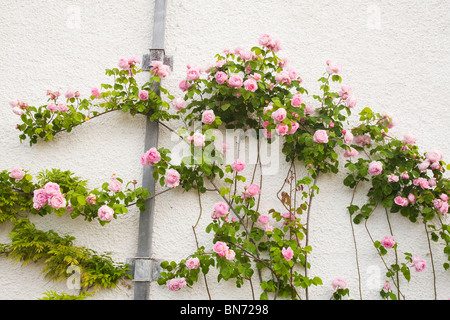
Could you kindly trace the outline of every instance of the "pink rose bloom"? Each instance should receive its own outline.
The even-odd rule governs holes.
[[[282,251],[282,254],[287,261],[291,260],[293,258],[294,254],[293,250],[289,246],[287,249],[283,247],[281,253]]]
[[[371,139],[370,136],[366,135],[361,135],[363,136],[357,136],[355,139],[355,143],[360,145],[363,146],[367,145],[371,143]]]
[[[441,214],[445,214],[448,213],[449,209],[449,205],[448,202],[442,202],[441,206],[439,207],[439,211]]]
[[[267,105],[269,106],[264,107],[263,112],[265,115],[269,110],[270,112],[273,108],[273,104],[272,102]]]
[[[14,179],[19,180],[20,180],[25,176],[25,172],[21,169],[17,168],[14,168],[11,172],[9,176]]]
[[[113,219],[114,215],[114,210],[106,205],[102,205],[98,210],[98,218],[103,221],[110,221]]]
[[[124,70],[129,70],[130,67],[127,59],[122,58],[122,59],[119,60],[118,64],[119,68],[123,69]]]
[[[272,226],[268,223],[264,225],[264,228],[266,232],[273,232],[274,228],[273,226]]]
[[[192,67],[188,69],[187,73],[187,77],[185,78],[189,81],[193,81],[196,80],[200,77],[200,73],[201,71],[199,66],[192,66]]]
[[[152,61],[151,63],[152,67],[150,72],[155,75],[161,77],[159,78],[164,78],[170,75],[171,74],[170,67],[166,65],[165,65],[160,61]]]
[[[237,88],[241,87],[243,83],[243,79],[239,76],[237,75],[235,75],[231,77],[228,83],[229,86],[232,87]]]
[[[168,188],[174,188],[178,186],[180,182],[180,175],[177,170],[173,169],[169,169],[166,171],[165,178],[165,183]]]
[[[255,184],[251,184],[248,188],[247,190],[247,194],[252,197],[253,196],[258,195],[260,192],[260,188],[259,186]]]
[[[431,178],[428,180],[428,183],[429,187],[433,187],[437,185],[436,184],[437,182],[435,177]]]
[[[347,286],[347,284],[345,280],[341,278],[337,278],[332,281],[332,286],[334,290],[341,289],[345,290]]]
[[[277,125],[275,131],[276,129],[277,134],[281,136],[285,135],[289,132],[289,128],[288,125],[281,123]]]
[[[274,121],[280,123],[278,122],[282,122],[286,117],[287,113],[285,109],[284,108],[280,108],[273,112],[271,116]]]
[[[269,223],[270,218],[268,216],[264,215],[260,215],[257,220],[260,223],[265,224]]]
[[[405,172],[407,171],[404,172],[399,176],[403,179],[409,179],[409,176],[407,172]]]
[[[428,180],[424,178],[419,178],[419,184],[422,189],[426,189],[430,187],[429,184]]]
[[[378,175],[382,172],[383,166],[383,164],[379,161],[373,161],[369,164],[368,171],[369,173],[373,175]]]
[[[215,115],[213,110],[207,110],[203,112],[202,117],[202,122],[209,125],[213,123],[215,120]]]
[[[34,193],[33,202],[38,205],[42,207],[42,206],[47,204],[49,196],[47,194],[44,189],[37,189],[39,190],[34,190]]]
[[[12,109],[13,113],[20,116],[21,115],[25,113],[25,111],[19,107],[13,107]]]
[[[200,263],[200,262],[199,258],[191,258],[187,260],[185,264],[188,269],[197,269],[199,267]]]
[[[292,122],[291,124],[291,128],[288,133],[289,134],[293,134],[297,131],[299,127],[299,123],[297,122]]]
[[[248,80],[244,81],[244,86],[245,90],[253,92],[255,92],[258,88],[257,82],[253,79],[246,79]]]
[[[353,90],[350,86],[344,85],[340,88],[342,89],[338,92],[341,97],[345,100],[350,96],[353,94]]]
[[[143,101],[148,100],[149,94],[149,92],[145,90],[140,90],[139,93],[139,99]]]
[[[66,113],[69,109],[66,104],[62,103],[61,103],[57,105],[57,110],[61,112],[62,113]]]
[[[100,92],[98,88],[92,88],[91,91],[91,96],[92,94],[95,98],[99,98],[100,96]]]
[[[278,72],[275,76],[275,79],[277,83],[281,83],[286,85],[290,85],[292,80],[289,74],[289,72],[284,70],[279,73]]]
[[[346,132],[343,139],[344,143],[349,144],[351,144],[353,141],[354,137],[352,133],[350,132]]]
[[[443,160],[443,156],[440,152],[436,151],[431,151],[426,153],[426,157],[429,161],[434,162],[438,162],[442,160]]]
[[[181,98],[177,98],[172,101],[172,102],[173,107],[178,111],[182,111],[180,110],[184,109],[185,105],[185,100]]]
[[[60,194],[53,196],[48,199],[48,205],[53,208],[57,210],[66,206],[66,199]]]
[[[108,189],[111,191],[116,192],[120,192],[122,188],[122,186],[121,182],[114,178],[112,178],[108,186]]]
[[[236,159],[232,165],[232,169],[237,172],[240,172],[244,170],[245,168],[245,164],[242,160],[238,159]]]
[[[264,46],[262,47],[266,47],[271,43],[272,39],[270,35],[268,34],[263,34],[259,39],[259,45]]]
[[[49,182],[45,184],[43,188],[45,192],[48,196],[54,196],[60,194],[61,194],[60,188],[58,184],[51,182]]]
[[[448,195],[444,194],[442,194],[438,197],[444,201],[448,201],[449,198]]]
[[[408,196],[408,200],[409,202],[414,204],[416,201],[414,194],[410,193]]]
[[[421,171],[426,171],[430,165],[430,164],[429,160],[426,160],[421,163],[417,165],[418,169]]]
[[[313,137],[313,141],[317,143],[328,143],[328,136],[326,131],[324,130],[317,130],[314,135]]]
[[[291,80],[295,80],[297,77],[297,73],[295,69],[291,67],[292,68],[289,68],[286,70],[288,73]]]
[[[200,132],[195,132],[193,136],[193,141],[195,146],[197,147],[201,147],[205,146],[205,135],[204,135]]]
[[[393,236],[387,235],[382,240],[381,244],[387,249],[389,249],[393,247],[396,243]]]
[[[219,255],[220,257],[224,257],[225,256],[228,249],[229,249],[226,243],[219,241],[215,243],[213,247],[213,251]]]
[[[160,161],[161,160],[161,156],[157,149],[154,147],[150,149],[145,153],[141,156],[141,163],[143,166],[150,165],[154,165]]]
[[[239,56],[241,60],[252,60],[254,56],[253,52],[249,50],[240,50],[239,52]]]
[[[68,99],[75,97],[75,91],[72,89],[68,89],[65,94],[65,97]]]
[[[301,107],[301,106],[303,102],[303,98],[301,94],[296,94],[292,97],[291,102],[292,106],[297,107]]]
[[[314,114],[315,111],[313,106],[309,105],[306,105],[304,110],[305,114],[306,115],[310,115]]]
[[[225,254],[225,258],[229,261],[230,261],[234,260],[235,256],[235,252],[231,249],[227,249],[229,250],[226,250]]]
[[[280,62],[279,60],[279,64],[278,64],[280,68],[284,68],[289,62],[290,61],[289,58],[285,57],[284,56],[281,60]]]
[[[386,281],[383,287],[383,290],[386,292],[390,290],[391,289],[391,285],[390,285],[389,281]]]
[[[48,104],[46,109],[52,112],[57,111],[58,108],[57,107],[54,103],[50,103],[49,106]]]
[[[398,182],[399,180],[399,176],[392,174],[391,173],[388,177],[388,182]]]
[[[436,170],[440,169],[441,168],[440,163],[436,161],[437,162],[433,162],[430,167],[431,169]]]
[[[186,80],[182,80],[181,82],[180,80],[179,87],[182,91],[187,91],[192,84],[191,84],[187,81]]]
[[[417,255],[413,255],[412,257],[413,265],[415,268],[416,272],[420,272],[424,270],[425,270],[426,266],[426,261],[418,257]]]
[[[342,68],[342,64],[328,60],[327,63],[327,65],[326,72],[331,75],[332,74],[337,74],[341,72],[342,72],[343,66]]]
[[[350,150],[346,149],[345,149],[344,153],[344,157],[356,157],[360,154],[359,153],[355,148],[351,147],[350,146]]]
[[[176,291],[182,288],[186,287],[186,282],[184,278],[176,278],[168,280],[167,280],[166,284],[169,290],[172,291]]]
[[[224,72],[223,71],[219,71],[215,74],[215,78],[218,84],[223,84],[228,79],[228,75]]]
[[[96,202],[96,196],[93,194],[89,194],[87,198],[86,196],[86,202],[92,205],[94,205]]]
[[[400,206],[404,207],[408,206],[409,202],[407,201],[409,200],[400,196],[397,196],[394,200],[395,203]]]
[[[383,113],[383,118],[381,120],[386,126],[386,127],[390,129],[394,127],[396,125],[396,121],[391,115],[387,113]]]
[[[415,143],[417,139],[417,137],[413,134],[409,132],[408,132],[404,134],[404,137],[402,141],[404,143],[411,144],[411,145],[415,144]]]
[[[348,108],[352,109],[356,107],[358,99],[357,101],[357,99],[354,95],[350,95],[345,101]]]
[[[225,202],[219,202],[214,205],[214,211],[213,215],[215,218],[219,218],[224,217],[228,214],[229,207],[228,206]]]
[[[252,77],[255,81],[259,81],[261,79],[261,75],[257,73],[255,73],[251,75],[251,79]]]

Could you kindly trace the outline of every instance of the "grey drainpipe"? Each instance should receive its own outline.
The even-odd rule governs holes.
[[[145,211],[140,212],[137,255],[130,264],[134,272],[133,278],[134,284],[134,300],[149,300],[150,285],[154,268],[151,256],[152,248],[152,240],[153,222],[155,203],[155,198],[147,199]],[[165,57],[164,47],[165,27],[166,5],[166,0],[156,0],[155,2],[152,47],[149,54],[144,55],[142,65],[142,70],[150,70],[150,62],[156,60],[162,61],[166,64],[172,66],[172,57]],[[152,122],[147,116],[145,143],[145,151],[153,147],[158,147],[158,138],[159,126],[157,122]],[[143,172],[143,176],[142,187],[146,188],[150,191],[151,195],[155,195],[155,181],[153,178],[153,166],[145,166]],[[156,94],[160,94],[159,85],[157,82],[154,86]],[[155,267],[159,267],[158,263]]]

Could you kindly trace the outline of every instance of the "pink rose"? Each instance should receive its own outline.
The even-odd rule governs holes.
[[[391,174],[389,175],[388,176],[388,182],[397,182],[399,181],[399,177],[397,175]]]
[[[353,141],[354,137],[352,133],[350,132],[346,132],[343,139],[344,143],[349,144],[351,144]]]
[[[381,244],[387,249],[389,249],[393,247],[396,243],[393,236],[387,235],[382,240]]]
[[[122,58],[122,59],[119,60],[118,64],[119,68],[123,69],[124,70],[129,70],[130,67],[127,59]]]
[[[264,47],[267,47],[269,45],[272,40],[271,36],[268,34],[263,34],[259,39],[259,44]]]
[[[421,171],[426,171],[429,166],[430,166],[430,161],[428,160],[426,160],[421,163],[417,165],[418,169]]]
[[[75,95],[75,91],[72,89],[68,89],[65,94],[65,97],[68,99],[73,98]]]
[[[313,137],[313,141],[317,143],[328,143],[328,136],[326,131],[324,130],[317,130],[314,135]]]
[[[100,96],[100,92],[98,88],[92,88],[91,91],[91,96],[92,94],[95,98],[99,98]]]
[[[287,113],[285,109],[284,108],[280,108],[273,112],[271,116],[274,121],[280,123],[278,122],[282,122],[286,117]]]
[[[282,254],[287,261],[291,260],[293,258],[294,254],[293,250],[289,246],[287,249],[283,247],[281,253],[282,251]]]
[[[360,154],[359,153],[355,148],[351,147],[350,146],[350,151],[349,149],[345,149],[344,153],[344,157],[356,157]]]
[[[270,219],[268,216],[264,215],[260,215],[257,220],[260,223],[265,224],[269,223]]]
[[[53,196],[48,199],[48,205],[53,208],[57,210],[66,206],[66,199],[60,194],[58,194]]]
[[[19,180],[20,180],[25,176],[25,172],[21,169],[17,168],[13,168],[9,176],[14,179]]]
[[[415,144],[415,143],[417,139],[417,137],[413,134],[409,132],[408,132],[404,134],[404,137],[402,141],[404,143],[411,144],[411,145]]]
[[[170,67],[166,65],[165,65],[160,61],[152,61],[151,63],[152,67],[150,71],[153,74],[161,78],[164,78],[170,75],[171,74]]]
[[[228,249],[229,249],[226,243],[219,241],[215,243],[213,247],[213,251],[219,255],[220,257],[224,257],[225,256]]]
[[[168,280],[167,280],[166,284],[169,290],[172,291],[176,291],[182,288],[186,287],[186,282],[184,278],[176,278]]]
[[[25,112],[22,108],[18,107],[13,107],[12,109],[13,113],[20,116],[21,115],[25,113]]]
[[[228,79],[228,75],[224,72],[223,71],[219,71],[215,74],[215,78],[218,84],[223,84]]]
[[[291,67],[292,68],[289,68],[286,70],[288,73],[291,80],[295,80],[297,77],[297,73],[295,69]]]
[[[297,122],[292,122],[291,124],[291,128],[288,133],[289,134],[293,134],[297,131],[299,127],[299,123]]]
[[[416,201],[414,194],[410,193],[408,196],[408,200],[409,202],[414,204]]]
[[[304,111],[305,115],[311,115],[315,113],[315,111],[314,107],[310,105],[306,105]]]
[[[239,56],[241,60],[246,60],[248,61],[253,59],[254,55],[252,51],[248,50],[240,50],[239,52]]]
[[[260,192],[260,188],[259,186],[255,184],[251,184],[248,188],[247,190],[247,194],[252,197],[253,196],[258,195]]]
[[[245,164],[242,160],[238,159],[236,159],[232,165],[232,169],[237,172],[243,171],[245,168]]]
[[[150,149],[141,156],[141,163],[143,166],[150,165],[154,165],[160,161],[161,160],[161,156],[157,149],[154,147]]]
[[[172,102],[173,107],[178,111],[182,111],[180,110],[184,109],[185,105],[185,100],[181,98],[177,98],[172,101]]]
[[[347,284],[345,280],[341,278],[337,278],[332,281],[332,286],[334,290],[341,289],[345,290],[347,286]]]
[[[367,145],[371,143],[371,139],[370,136],[366,135],[361,135],[363,136],[357,136],[355,139],[355,143],[360,145],[363,146]]]
[[[409,202],[407,201],[409,200],[400,196],[397,196],[394,200],[395,203],[400,206],[404,207],[408,206]]]
[[[345,100],[350,96],[353,94],[353,90],[350,86],[344,85],[340,88],[342,89],[338,92],[341,97]]]
[[[197,147],[201,147],[205,146],[205,135],[204,135],[200,132],[195,132],[193,136],[193,141],[195,146]]]
[[[37,189],[39,190],[34,190],[34,193],[33,202],[38,205],[42,207],[42,206],[47,204],[49,196],[47,194],[44,189]]]
[[[275,75],[275,79],[277,83],[285,84],[286,85],[290,85],[292,80],[289,74],[289,72],[284,70],[280,72]]]
[[[382,124],[383,122],[385,126],[390,129],[394,127],[396,125],[396,121],[391,115],[387,113],[383,113],[383,118],[381,120]]]
[[[231,249],[227,249],[229,250],[226,250],[225,254],[225,258],[229,261],[230,261],[234,260],[235,256],[235,252]]]
[[[444,200],[439,208],[439,212],[442,214],[444,214],[448,213],[449,209],[449,205],[448,202],[444,202]]]
[[[436,186],[437,182],[435,177],[433,177],[429,179],[428,182],[429,187],[433,187]]]
[[[182,91],[187,91],[192,84],[185,80],[182,80],[181,82],[180,80],[179,87]]]
[[[431,151],[426,153],[426,157],[429,161],[434,162],[438,162],[442,160],[443,160],[443,156],[440,152],[436,151]]]
[[[425,270],[426,266],[426,261],[420,258],[416,255],[413,255],[412,257],[413,265],[416,271],[416,272],[420,272],[424,270]]]
[[[246,79],[248,80],[244,81],[244,86],[245,90],[253,92],[255,92],[258,88],[257,82],[253,79]]]
[[[187,73],[187,77],[185,78],[189,81],[193,81],[196,80],[200,77],[200,73],[201,71],[199,66],[192,66],[192,67],[188,69]]]
[[[237,88],[241,87],[243,83],[243,79],[239,76],[237,75],[235,75],[231,77],[228,83],[229,86],[232,87]]]
[[[441,194],[439,197],[441,198],[439,199],[443,199],[442,200],[447,202],[449,199],[448,195],[444,194]]]
[[[43,188],[45,192],[48,196],[54,196],[60,194],[61,194],[60,188],[58,184],[51,182],[49,182],[45,184]]]
[[[257,73],[252,74],[251,76],[255,81],[259,81],[261,79],[261,75]]]
[[[92,205],[94,205],[96,202],[96,196],[93,194],[89,194],[87,198],[86,196],[86,202]]]
[[[178,186],[180,182],[180,175],[178,171],[174,169],[169,169],[166,171],[165,178],[165,183],[168,188],[174,188]]]
[[[187,260],[185,264],[188,269],[197,269],[199,267],[200,263],[199,258],[191,258]]]
[[[386,281],[383,287],[383,289],[386,293],[387,292],[391,289],[391,285],[390,285],[389,281]]]
[[[218,218],[225,217],[228,213],[229,208],[227,204],[224,202],[219,202],[214,205],[214,207],[213,218],[217,219]]]
[[[52,112],[57,111],[57,107],[54,103],[50,103],[49,105],[48,103],[46,110],[47,108],[47,110]]]
[[[409,175],[406,171],[402,173],[401,173],[400,177],[403,179],[409,179]]]
[[[61,112],[62,113],[66,113],[69,109],[66,104],[62,103],[61,103],[57,105],[57,110]]]
[[[378,175],[382,172],[383,166],[383,164],[379,161],[371,161],[373,162],[369,163],[368,172],[373,175]]]
[[[202,117],[202,122],[209,125],[213,123],[215,120],[215,115],[213,110],[207,110],[203,112]]]
[[[277,125],[275,131],[276,129],[277,134],[281,136],[285,135],[289,132],[289,128],[288,125],[281,123]]]
[[[329,61],[328,59],[327,64],[326,72],[331,75],[332,73],[337,74],[341,72],[342,72],[343,66],[342,68],[342,64],[335,62]]]
[[[114,216],[114,210],[106,205],[102,205],[98,210],[98,218],[103,221],[111,221]]]
[[[122,186],[121,182],[114,178],[112,178],[108,186],[108,189],[111,191],[116,192],[120,192],[122,188]]]
[[[139,99],[143,101],[148,100],[149,94],[149,92],[145,90],[140,90],[139,93]]]
[[[350,95],[350,97],[349,95],[345,101],[348,108],[352,109],[356,107],[358,99],[357,101],[357,99],[354,95]]]
[[[301,94],[296,94],[292,97],[291,102],[292,106],[297,107],[301,107],[301,106],[303,103],[303,98]]]

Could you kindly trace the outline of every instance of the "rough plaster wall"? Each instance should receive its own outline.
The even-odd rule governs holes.
[[[168,0],[166,27],[166,54],[174,56],[174,73],[163,85],[179,96],[178,82],[185,77],[186,64],[206,65],[214,60],[214,55],[223,49],[241,46],[253,47],[262,33],[269,33],[283,41],[284,48],[280,55],[288,57],[312,94],[320,88],[316,80],[321,76],[327,59],[340,62],[344,65],[343,80],[354,88],[358,98],[357,111],[366,105],[378,112],[389,112],[399,121],[392,133],[400,138],[407,131],[417,132],[420,150],[439,149],[447,160],[450,156],[448,120],[448,106],[444,98],[450,67],[449,22],[447,18],[450,4],[444,1],[272,1],[244,2],[240,1]],[[31,103],[42,104],[47,89],[64,91],[70,86],[85,94],[94,86],[104,81],[103,70],[116,64],[119,58],[145,54],[150,45],[154,2],[142,0],[130,2],[108,1],[13,2],[3,7],[0,29],[1,44],[0,57],[4,62],[0,68],[3,81],[0,96],[1,111],[0,168],[9,169],[18,166],[30,169],[32,173],[48,168],[70,169],[90,181],[91,187],[97,187],[114,173],[126,180],[141,179],[142,170],[137,160],[143,151],[145,119],[114,113],[77,128],[70,134],[62,134],[51,143],[40,143],[32,148],[19,143],[15,126],[17,119],[6,102],[14,98],[21,98]],[[310,290],[311,299],[328,299],[331,294],[331,281],[336,277],[344,277],[348,282],[352,298],[359,299],[354,249],[347,208],[352,194],[342,184],[344,170],[336,176],[322,176],[319,181],[320,193],[314,200],[311,218],[312,274],[322,278],[324,285]],[[196,192],[185,193],[177,189],[157,197],[156,205],[153,248],[153,258],[179,260],[195,250],[196,245],[192,230],[200,212]],[[74,234],[78,243],[100,251],[111,251],[116,259],[122,261],[135,255],[137,243],[138,211],[131,211],[105,227],[65,217],[31,218],[39,228]],[[426,272],[413,274],[410,284],[402,283],[402,289],[408,299],[429,299],[433,298],[432,273],[423,225],[410,223],[398,215],[391,215],[391,222],[401,250],[417,253],[428,261]],[[1,257],[0,262],[0,297],[7,299],[37,299],[47,289],[68,292],[64,284],[55,284],[42,279],[39,266],[20,267]],[[355,227],[362,281],[363,299],[379,299],[378,291],[384,280],[384,267],[375,251],[362,224]],[[251,299],[251,291],[248,283],[241,289],[236,289],[233,282],[216,284],[216,273],[207,276],[212,299]],[[264,176],[262,209],[281,208],[276,197],[288,168],[280,158],[279,175]],[[173,293],[153,282],[151,288],[151,299],[208,299],[202,277],[196,287]],[[200,245],[211,246],[211,237],[203,232],[210,219],[210,209],[219,198],[210,194],[202,195],[202,217],[196,230]],[[433,254],[436,260],[438,299],[450,299],[449,274],[441,268],[442,249],[433,245]],[[390,231],[383,210],[377,210],[368,225],[374,238],[379,239]],[[133,299],[133,290],[121,285],[121,289],[98,293],[94,299]],[[178,141],[162,128],[160,134],[160,146],[176,145]],[[0,241],[5,242],[10,226],[0,225]],[[364,204],[364,192],[354,201]],[[80,19],[77,25],[77,11]]]

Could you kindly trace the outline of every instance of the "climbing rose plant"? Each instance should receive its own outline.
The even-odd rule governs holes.
[[[218,282],[233,280],[238,288],[247,282],[252,289],[252,298],[257,298],[255,277],[258,281],[260,299],[309,299],[309,287],[324,284],[318,275],[310,275],[309,256],[314,252],[309,240],[312,200],[319,191],[318,182],[321,175],[339,173],[341,155],[346,161],[347,175],[343,183],[355,192],[359,186],[369,184],[366,204],[359,206],[353,204],[353,196],[348,207],[352,225],[367,221],[379,205],[384,208],[388,219],[389,214],[399,212],[412,222],[423,221],[429,241],[442,242],[446,254],[450,256],[449,235],[450,227],[443,221],[448,212],[449,180],[444,177],[445,165],[442,154],[437,151],[420,152],[415,144],[416,137],[408,132],[401,141],[388,133],[396,123],[391,115],[375,113],[369,108],[360,108],[358,126],[350,127],[351,112],[360,106],[351,86],[342,83],[342,64],[331,61],[325,61],[323,74],[319,76],[320,91],[310,94],[304,85],[301,77],[286,59],[279,56],[282,46],[280,41],[264,34],[256,47],[228,49],[216,55],[213,63],[206,67],[188,64],[185,78],[178,82],[182,95],[172,94],[158,85],[165,99],[155,93],[155,84],[170,75],[170,68],[158,61],[151,62],[150,81],[140,86],[134,76],[143,71],[137,67],[139,59],[121,59],[117,68],[105,70],[115,81],[92,89],[90,97],[82,99],[78,91],[68,90],[62,99],[59,92],[47,91],[48,100],[45,105],[35,108],[20,100],[11,101],[12,110],[23,122],[17,126],[21,142],[28,139],[31,146],[40,140],[50,140],[61,131],[70,132],[73,128],[101,115],[114,111],[145,115],[177,135],[189,152],[181,161],[176,161],[168,148],[154,146],[145,152],[140,159],[142,166],[153,166],[153,178],[167,191],[178,188],[199,193],[199,219],[193,227],[197,250],[180,261],[164,261],[158,283],[174,291],[194,286],[202,274],[210,298],[206,277],[212,268],[218,269]],[[154,197],[146,189],[136,187],[136,180],[126,184],[113,174],[99,189],[87,190],[85,181],[68,172],[50,171],[39,174],[37,184],[24,169],[15,168],[1,173],[2,193],[0,204],[1,222],[21,223],[20,212],[42,215],[54,213],[58,215],[70,214],[72,218],[82,216],[89,221],[98,220],[102,225],[110,223],[133,204],[145,210],[145,200]],[[410,281],[412,268],[419,273],[427,267],[425,260],[413,253],[404,252],[405,262],[399,262],[398,255],[399,246],[391,230],[383,239],[372,239],[375,248],[386,267],[386,284],[379,290],[382,299],[406,299],[400,288],[399,273]],[[263,143],[272,144],[281,143],[283,155],[289,166],[284,183],[277,194],[281,207],[263,208],[260,202],[262,187],[261,159],[260,148]],[[257,164],[252,168],[245,160],[237,158],[226,164],[226,155],[231,146],[223,137],[223,129],[233,130],[242,136],[250,134],[257,142]],[[210,221],[205,232],[211,234],[212,243],[203,245],[197,243],[196,229],[204,211],[208,212]],[[346,281],[337,275],[330,287],[331,299],[341,300],[350,294]],[[212,208],[203,208],[200,195],[213,192],[218,200]],[[395,250],[395,262],[388,265],[385,259],[389,250]],[[173,130],[170,120],[183,124]],[[448,269],[449,263],[444,261],[443,268]],[[436,282],[433,263],[434,287]]]

